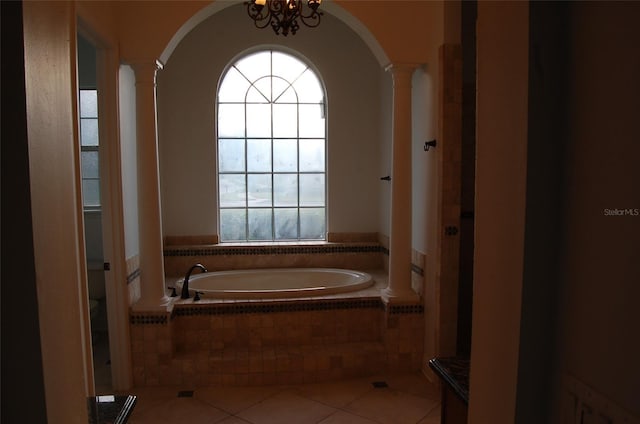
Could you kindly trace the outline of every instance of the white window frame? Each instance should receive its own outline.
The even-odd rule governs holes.
[[[221,242],[271,242],[294,241],[325,241],[327,232],[327,143],[326,100],[324,84],[318,73],[308,62],[290,53],[270,48],[249,53],[234,60],[221,76],[216,99],[216,114],[217,118],[216,135],[216,159],[218,232]],[[317,81],[322,91],[322,99],[318,102],[301,102],[296,91],[296,102],[279,102],[280,97],[273,88],[273,79],[285,80],[289,87],[295,91],[294,85],[300,76],[309,71]],[[240,136],[220,136],[220,105],[244,104],[244,133]],[[296,104],[296,136],[279,137],[274,134],[274,104]],[[271,151],[271,171],[255,172],[248,170],[248,140],[269,140]],[[235,140],[244,143],[244,171],[221,171],[221,140]],[[256,137],[249,135],[250,119],[246,106],[254,104],[270,104],[271,136]],[[243,102],[221,101],[219,96],[221,88],[230,71],[236,69],[249,83]],[[225,206],[221,197],[221,176],[244,175],[244,205]],[[323,161],[322,171],[305,171],[300,169],[300,145],[308,140],[317,141],[322,139]],[[297,161],[295,171],[274,171],[275,151],[275,141],[296,139],[296,151]],[[301,122],[301,106],[311,105],[320,106],[320,119],[324,121],[322,136],[305,137],[300,134]],[[251,206],[249,200],[250,185],[249,180],[251,176],[271,176],[270,206]],[[296,205],[277,205],[274,178],[286,175],[295,175],[297,186]],[[322,179],[323,198],[321,204],[307,205],[301,202],[300,189],[300,181],[306,174],[316,178],[320,174]],[[252,79],[237,68],[237,64],[255,54],[264,54],[266,51],[270,56],[270,70]],[[244,237],[225,238],[222,228],[223,214],[225,210],[244,210]],[[298,61],[304,66],[304,70],[292,80],[287,80],[282,74],[274,74],[273,67],[274,53],[288,56]],[[271,210],[271,237],[256,238],[252,237],[250,227],[250,213],[259,210]],[[277,210],[296,210],[296,237],[282,237],[277,234],[276,221]],[[313,237],[305,237],[301,230],[301,215],[305,210],[317,212],[322,209],[322,224],[321,233]],[[257,87],[257,81],[265,78],[270,78],[273,95],[261,103],[247,101],[248,92]]]

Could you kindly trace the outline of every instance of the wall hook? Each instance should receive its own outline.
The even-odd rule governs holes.
[[[387,181],[391,181],[391,176],[384,176],[386,177],[381,177],[380,180]]]
[[[424,145],[424,151],[429,151],[430,147],[436,147],[436,140],[434,139],[435,140],[426,141]]]

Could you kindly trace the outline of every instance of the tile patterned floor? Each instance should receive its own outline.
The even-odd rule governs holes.
[[[144,388],[134,389],[130,392],[138,396],[138,401],[129,422],[135,424],[189,423],[194,424],[385,424],[440,424],[440,401],[439,390],[422,375],[416,373],[382,375],[366,378],[325,383],[281,386],[249,387],[171,388]],[[178,397],[179,390],[193,389],[193,397]],[[385,382],[387,387],[374,388],[373,382]]]

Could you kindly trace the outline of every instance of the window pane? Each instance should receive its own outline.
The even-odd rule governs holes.
[[[99,180],[91,179],[82,179],[83,205],[86,206],[100,206],[100,199]]]
[[[273,104],[273,137],[297,137],[298,126],[297,105],[293,104]]]
[[[289,81],[281,78],[274,76],[272,80],[273,82],[273,103],[297,103],[297,96],[295,91],[292,87]]]
[[[81,129],[80,127],[81,134],[80,134],[82,146],[99,146],[98,131],[98,120],[93,118],[85,118],[80,120]]]
[[[80,90],[80,118],[97,118],[98,114],[97,109],[97,90]]]
[[[242,241],[246,240],[245,234],[246,232],[246,209],[222,209],[220,212],[220,236],[222,241]]]
[[[297,166],[298,157],[297,148],[297,141],[289,139],[287,140],[274,140],[273,152],[274,158],[273,168],[274,172],[297,172]]]
[[[246,104],[247,114],[247,135],[250,137],[271,137],[271,106],[268,104]]]
[[[218,111],[218,137],[244,137],[245,133],[245,119],[244,110],[245,106],[242,104],[219,104]]]
[[[247,172],[271,172],[271,140],[267,139],[247,140]]]
[[[300,137],[319,138],[323,138],[325,135],[325,120],[323,116],[323,104],[317,104],[305,105],[301,104],[299,107],[299,116],[300,114],[299,123],[299,129]]]
[[[318,79],[311,70],[307,70],[299,79],[295,81],[293,85],[299,96],[299,102],[304,103],[324,103],[324,93],[321,85]]]
[[[311,139],[309,140],[300,140],[300,172],[325,172],[325,144],[323,139]]]
[[[219,174],[219,185],[220,207],[234,207],[245,206],[246,200],[246,191],[245,174],[238,175],[232,174]]]
[[[269,98],[265,97],[265,94],[264,94],[254,86],[251,86],[247,92],[246,97],[244,100],[246,103],[259,104],[267,104],[270,102]]]
[[[252,82],[256,81],[259,77],[271,74],[271,51],[263,51],[252,54],[241,59],[236,63],[236,67],[248,80]]]
[[[325,194],[324,174],[300,174],[300,206],[324,206]]]
[[[236,68],[231,67],[225,75],[221,83],[218,93],[219,102],[244,102],[245,96],[250,84],[245,77],[240,74]]]
[[[297,206],[298,202],[298,186],[297,184],[298,174],[273,174],[274,194],[274,206]]]
[[[304,62],[286,53],[268,50],[245,56],[230,67],[221,82],[218,92],[218,190],[220,213],[220,241],[306,240],[323,240],[326,234],[326,157],[324,87],[315,72]]]
[[[272,193],[272,186],[271,174],[248,174],[248,207],[271,207],[272,203],[271,199]]]
[[[298,103],[298,99],[297,95],[295,91],[292,87],[289,87],[282,93],[276,98],[275,103],[282,104],[290,103],[292,104],[296,104]]]
[[[273,75],[278,75],[289,81],[293,82],[308,67],[298,59],[288,54],[277,52],[273,52],[272,56],[273,70]]]
[[[315,208],[313,209],[300,209],[300,239],[325,239],[325,212],[324,208]]]
[[[219,158],[219,172],[245,172],[245,144],[243,139],[219,139],[219,150],[218,154]]]
[[[248,240],[272,240],[272,222],[271,215],[272,209],[248,209]]]
[[[271,77],[264,77],[257,80],[252,87],[248,94],[246,99],[247,103],[267,103],[271,102]]]
[[[82,178],[99,178],[99,158],[98,151],[82,151],[81,154]]]
[[[275,239],[277,240],[298,239],[298,216],[297,209],[274,209]]]

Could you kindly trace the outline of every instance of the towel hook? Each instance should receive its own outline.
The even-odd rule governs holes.
[[[435,140],[426,141],[424,145],[424,151],[429,151],[430,147],[436,147],[436,140],[434,139]]]

